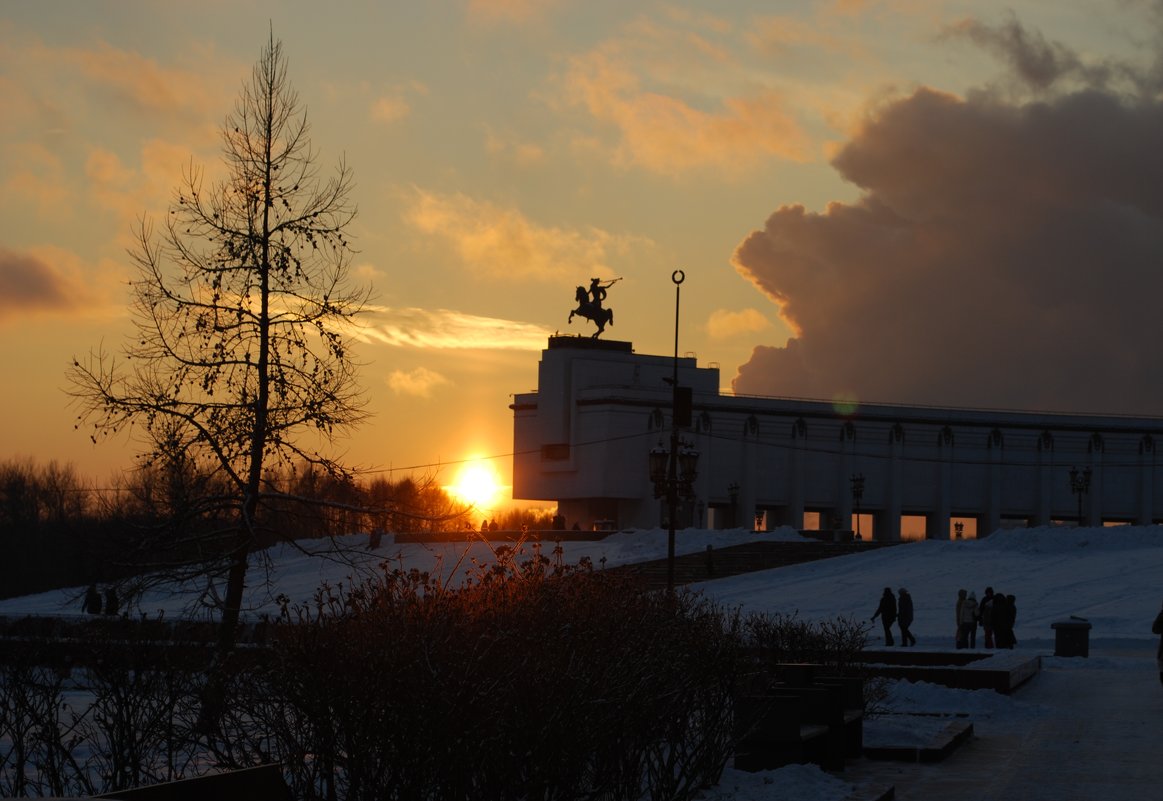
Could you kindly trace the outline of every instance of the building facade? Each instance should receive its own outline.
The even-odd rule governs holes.
[[[676,526],[851,529],[865,525],[864,537],[899,540],[904,530],[943,540],[961,532],[984,535],[1001,527],[1077,522],[1086,525],[1163,523],[1163,476],[1156,467],[1156,443],[1163,440],[1163,419],[870,404],[834,404],[826,401],[723,395],[717,367],[699,367],[693,357],[677,358],[678,384],[692,390],[690,425],[679,429],[683,444],[700,454],[691,495],[680,507]],[[652,448],[669,448],[673,415],[675,358],[635,354],[630,343],[575,337],[552,337],[541,357],[537,392],[514,395],[513,498],[556,502],[568,525],[583,528],[650,528],[666,525],[666,504],[656,497],[647,462]]]

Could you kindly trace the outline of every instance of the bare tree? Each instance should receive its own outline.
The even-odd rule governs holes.
[[[357,213],[351,202],[352,172],[341,159],[331,177],[321,177],[305,111],[288,79],[285,52],[272,35],[222,129],[225,176],[208,182],[201,168],[188,166],[160,231],[144,216],[136,229],[137,244],[130,253],[138,272],[130,287],[136,332],[118,359],[101,349],[74,363],[68,374],[81,423],[92,424],[94,441],[131,426],[145,443],[141,467],[199,478],[181,488],[212,488],[185,500],[185,513],[213,523],[181,531],[200,540],[174,550],[175,562],[220,582],[225,577],[218,646],[225,652],[233,646],[247,575],[248,558],[255,548],[272,497],[287,498],[265,479],[269,472],[305,464],[346,480],[348,471],[324,453],[334,437],[364,419],[364,400],[344,334],[364,307],[369,289],[352,284],[348,270],[353,252],[345,231]]]

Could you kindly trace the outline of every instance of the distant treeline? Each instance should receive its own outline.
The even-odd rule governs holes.
[[[187,557],[197,557],[193,549],[205,549],[214,538],[204,535],[231,525],[230,508],[204,501],[229,494],[217,479],[187,471],[147,468],[124,472],[99,488],[79,475],[71,464],[39,464],[30,458],[0,462],[0,599],[64,587],[115,581],[157,564],[162,553],[172,562],[184,547]],[[365,480],[342,480],[309,465],[267,475],[260,547],[279,541],[344,535],[359,532],[429,532],[479,526],[479,513],[454,500],[432,476],[394,480],[378,475]],[[492,517],[502,529],[550,529],[553,513],[515,509]]]

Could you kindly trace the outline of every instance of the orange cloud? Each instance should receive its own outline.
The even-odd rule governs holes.
[[[130,220],[144,210],[162,211],[192,148],[216,155],[218,142],[218,121],[232,101],[242,67],[202,58],[197,69],[164,66],[141,55],[102,44],[89,48],[48,46],[33,38],[23,37],[0,48],[0,104],[4,109],[0,129],[4,134],[1,204],[18,201],[37,210],[40,219],[74,219],[79,210],[90,216],[88,222],[122,234]],[[120,141],[129,127],[137,133],[133,140],[145,142],[138,153],[115,151],[107,143]],[[112,225],[105,225],[104,216],[112,212],[116,219]],[[161,159],[175,158],[162,169]],[[164,178],[164,187],[154,184]],[[191,59],[205,54],[188,54]]]
[[[734,41],[717,42],[706,34],[723,35],[730,30],[668,28],[640,19],[620,38],[612,39],[589,53],[573,57],[561,82],[561,100],[565,105],[584,108],[595,120],[612,129],[616,138],[606,146],[611,161],[619,166],[640,168],[667,175],[693,170],[713,170],[730,175],[742,175],[768,157],[804,161],[814,156],[813,145],[788,105],[781,90],[771,85],[756,85],[734,58]],[[721,85],[739,87],[733,94],[722,94]],[[677,17],[676,24],[689,22]]]
[[[17,142],[9,145],[3,149],[2,161],[6,177],[0,185],[0,205],[19,204],[23,207],[34,206],[39,216],[58,220],[70,218],[74,211],[74,194],[67,182],[65,168],[58,155],[39,142]]]
[[[477,349],[486,350],[541,350],[550,332],[543,327],[524,322],[486,317],[443,309],[397,308],[370,308],[363,324],[349,331],[352,336],[364,342],[418,349],[449,350]]]
[[[427,96],[429,88],[421,82],[415,80],[397,84],[383,90],[369,102],[369,119],[379,123],[390,124],[411,116],[413,109],[409,98]],[[327,88],[335,97],[341,97],[352,93],[351,87],[332,85]],[[362,95],[371,93],[371,88],[365,84],[361,84],[353,90]]]
[[[39,103],[25,84],[15,78],[16,72],[9,65],[7,74],[0,72],[0,105],[4,110],[4,114],[0,116],[0,132],[7,134],[27,134],[26,123],[37,117]],[[0,68],[10,63],[10,59],[3,57],[4,49],[0,45]]]
[[[852,60],[860,60],[867,57],[867,48],[856,36],[841,36],[831,30],[832,26],[818,18],[811,20],[784,15],[771,15],[754,19],[744,37],[748,44],[756,50],[769,55],[782,56],[798,48],[807,48],[836,57]]]
[[[52,47],[33,40],[0,50],[0,66],[7,66],[9,73],[20,75],[18,87],[5,91],[37,99],[17,106],[40,123],[31,129],[36,133],[48,128],[66,128],[75,130],[87,107],[94,104],[112,105],[150,119],[188,137],[193,133],[208,137],[216,127],[207,120],[218,120],[237,89],[237,81],[244,67],[238,64],[217,64],[200,53],[189,54],[190,62],[197,61],[197,67],[187,69],[162,65],[137,53],[101,43],[92,48]]]
[[[123,246],[129,246],[133,239],[136,220],[144,213],[159,215],[164,213],[191,162],[192,155],[186,147],[157,139],[144,142],[140,151],[140,164],[136,169],[125,164],[112,152],[95,148],[90,151],[85,166],[90,201],[94,207],[115,217],[113,231]],[[208,185],[223,168],[218,162],[206,164],[206,178]]]
[[[475,200],[463,194],[443,195],[417,190],[404,219],[416,229],[444,240],[452,246],[467,267],[484,276],[515,281],[530,279],[553,281],[573,274],[612,275],[610,260],[648,242],[642,239],[614,234],[595,228],[581,229],[539,226],[518,210]]]
[[[515,164],[526,167],[541,163],[545,160],[545,150],[537,144],[510,140],[490,132],[486,133],[485,150],[491,155]]]
[[[97,87],[128,106],[150,114],[161,114],[192,123],[194,127],[205,128],[207,119],[216,120],[221,118],[222,94],[209,86],[205,72],[171,69],[135,52],[120,50],[101,43],[95,50],[67,49],[55,51],[43,50],[45,59],[57,59],[65,66],[76,67],[85,78],[85,84]]]
[[[96,50],[68,50],[66,58],[77,65],[89,80],[106,87],[139,108],[172,113],[188,114],[191,106],[205,109],[211,106],[201,77],[191,73],[164,69],[151,59],[145,58],[136,53],[116,49],[102,43]]]
[[[514,23],[525,23],[538,19],[558,4],[560,0],[469,0],[468,11],[470,18],[487,23],[509,22]]]
[[[441,374],[423,367],[419,367],[410,371],[394,370],[386,379],[388,386],[398,395],[408,395],[423,398],[431,397],[433,390],[440,386],[451,384],[450,380]]]
[[[759,311],[753,308],[748,308],[737,311],[721,309],[712,312],[705,326],[707,333],[712,339],[719,340],[729,339],[740,335],[757,333],[771,327],[770,321]]]
[[[873,5],[872,0],[835,0],[832,4],[832,13],[843,16],[856,16],[861,14],[867,10]]]
[[[400,97],[388,97],[384,96],[376,99],[372,104],[369,115],[373,121],[387,123],[391,123],[409,116],[411,109],[410,105]]]

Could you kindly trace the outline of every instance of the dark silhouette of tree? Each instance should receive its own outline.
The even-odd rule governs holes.
[[[34,463],[29,459],[9,461],[0,466],[0,522],[4,532],[26,531],[32,533],[40,522],[39,484]]]
[[[131,427],[145,444],[139,466],[155,473],[175,514],[204,525],[182,527],[183,537],[199,536],[198,548],[185,541],[171,562],[225,584],[218,645],[224,653],[233,646],[252,550],[272,538],[267,513],[272,503],[287,504],[289,493],[269,483],[268,475],[305,464],[343,484],[351,481],[347,470],[325,452],[334,438],[364,419],[364,400],[344,335],[368,300],[368,288],[352,285],[348,269],[353,252],[345,232],[357,212],[350,200],[353,175],[342,159],[331,177],[321,176],[305,112],[288,78],[284,49],[272,34],[222,129],[225,177],[209,183],[196,165],[188,166],[160,231],[143,216],[131,255],[138,272],[130,287],[136,332],[118,359],[101,349],[74,363],[68,374],[80,424],[91,424],[94,441]]]

